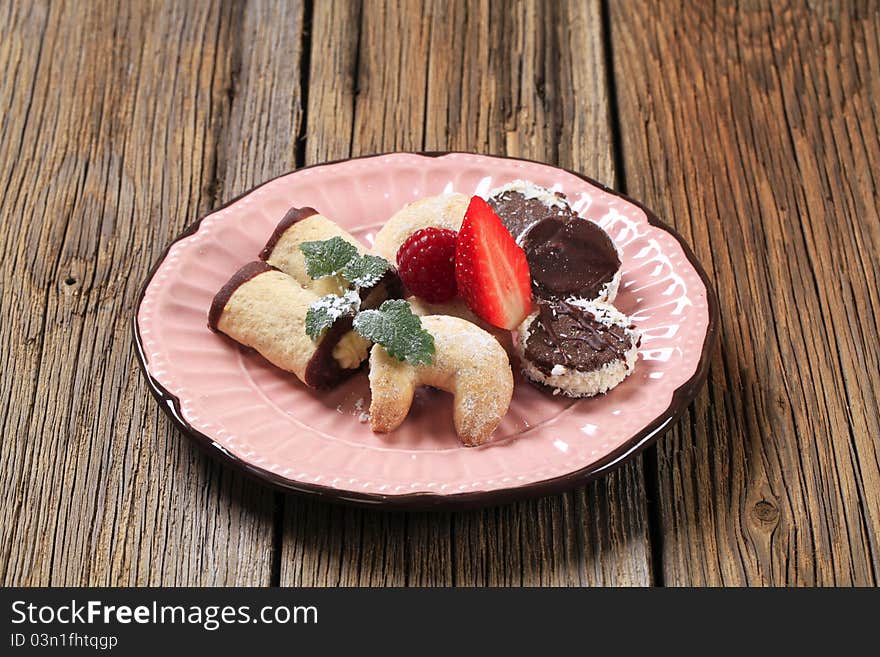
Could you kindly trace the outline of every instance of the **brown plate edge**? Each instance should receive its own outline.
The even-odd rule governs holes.
[[[587,176],[565,168],[524,158],[453,151],[431,151],[427,152],[373,154],[310,165],[277,176],[239,195],[213,210],[190,225],[166,247],[151,269],[140,291],[132,320],[134,345],[140,368],[151,391],[174,424],[192,439],[202,451],[232,466],[252,478],[268,484],[281,491],[305,494],[325,501],[369,508],[418,511],[437,510],[462,510],[509,503],[564,492],[607,474],[652,444],[669,429],[694,398],[706,379],[718,332],[719,312],[716,294],[706,273],[690,247],[677,231],[663,222],[641,202],[622,194]],[[642,209],[651,224],[669,233],[679,242],[690,264],[700,276],[706,290],[708,309],[708,324],[699,363],[693,375],[674,391],[671,402],[667,409],[620,447],[595,463],[568,474],[530,484],[497,490],[447,494],[421,493],[390,495],[346,491],[327,486],[295,482],[242,460],[193,427],[182,416],[179,399],[167,390],[150,374],[144,352],[137,319],[146,290],[173,245],[196,232],[204,218],[219,211],[276,179],[309,168],[331,165],[350,160],[384,156],[406,154],[428,157],[440,157],[451,154],[476,155],[508,159],[554,167],[577,177]]]

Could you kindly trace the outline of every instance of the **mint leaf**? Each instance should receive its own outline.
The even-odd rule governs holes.
[[[433,336],[422,328],[420,318],[413,314],[409,302],[400,299],[386,301],[376,310],[365,310],[358,313],[354,320],[354,328],[360,335],[384,347],[390,356],[414,365],[428,365],[432,362],[435,349]]]
[[[368,255],[357,255],[350,259],[340,272],[341,276],[358,288],[368,288],[378,283],[387,270],[391,268],[391,264],[386,260],[378,256]]]
[[[304,255],[308,275],[313,279],[317,279],[338,275],[348,262],[357,255],[357,247],[337,236],[328,240],[304,242],[298,246]]]
[[[323,296],[312,303],[307,311],[305,321],[306,334],[314,341],[318,340],[325,330],[334,324],[337,319],[344,315],[353,315],[359,310],[360,298],[357,292],[350,291],[341,296],[331,294]]]

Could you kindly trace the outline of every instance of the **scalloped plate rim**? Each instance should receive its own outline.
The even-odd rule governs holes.
[[[440,510],[474,508],[523,500],[567,491],[612,471],[632,458],[662,436],[693,400],[705,381],[718,333],[719,312],[716,294],[708,276],[687,242],[677,231],[658,218],[654,212],[639,201],[614,190],[602,183],[579,172],[544,162],[525,158],[458,151],[397,151],[351,157],[304,166],[278,175],[238,195],[207,213],[189,225],[166,246],[151,268],[140,290],[132,319],[133,341],[138,362],[150,390],[174,425],[193,440],[201,450],[252,478],[282,491],[298,493],[331,502],[374,508],[413,510]],[[150,372],[140,333],[138,316],[146,291],[174,245],[198,232],[200,225],[205,219],[278,179],[304,170],[356,160],[387,157],[394,155],[419,156],[429,158],[439,158],[449,155],[472,155],[516,161],[550,167],[574,176],[603,191],[634,205],[644,212],[649,224],[666,232],[679,243],[689,264],[698,275],[705,289],[708,321],[698,364],[690,378],[675,389],[669,406],[619,447],[586,467],[552,478],[493,490],[442,494],[427,492],[399,494],[363,493],[317,484],[296,481],[250,463],[230,452],[212,438],[195,428],[184,418],[178,397],[166,389]]]

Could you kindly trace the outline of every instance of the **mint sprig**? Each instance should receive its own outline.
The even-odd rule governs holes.
[[[348,291],[342,296],[331,294],[321,297],[311,304],[306,314],[305,323],[306,333],[312,340],[316,340],[343,315],[356,315],[360,305],[360,295],[355,291]]]
[[[433,336],[422,328],[420,318],[413,314],[409,302],[399,299],[385,301],[379,308],[360,311],[360,290],[376,285],[392,266],[386,259],[370,254],[360,255],[356,247],[338,236],[326,240],[300,243],[300,249],[304,255],[307,273],[313,279],[335,276],[341,277],[351,288],[342,296],[331,294],[316,300],[308,309],[305,322],[306,333],[314,340],[318,340],[328,328],[344,315],[353,315],[353,329],[365,338],[382,346],[393,357],[414,365],[429,365],[432,361],[435,348]]]
[[[359,288],[367,288],[375,285],[392,266],[387,260],[378,256],[368,254],[360,255],[355,246],[338,236],[327,240],[304,242],[300,244],[300,249],[304,255],[307,273],[313,279],[335,276],[340,276],[352,286]]]
[[[384,274],[391,268],[391,264],[386,260],[378,256],[368,254],[366,255],[356,255],[348,261],[339,274],[357,288],[367,288],[377,284]]]
[[[303,242],[298,246],[304,255],[307,273],[313,279],[318,279],[338,275],[352,258],[358,255],[356,247],[340,237],[336,236],[328,240]]]
[[[353,322],[354,328],[360,335],[382,346],[393,357],[414,365],[428,365],[432,362],[435,349],[433,336],[423,328],[419,317],[413,314],[409,303],[403,299],[386,300],[377,310],[363,310],[356,315]]]

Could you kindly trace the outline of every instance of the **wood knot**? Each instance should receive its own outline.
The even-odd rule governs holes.
[[[765,523],[771,523],[777,521],[779,516],[779,510],[773,503],[763,500],[756,503],[753,509],[753,513],[756,519]]]

